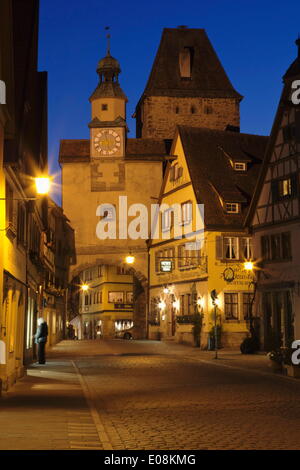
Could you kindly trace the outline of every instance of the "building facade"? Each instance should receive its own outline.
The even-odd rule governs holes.
[[[259,172],[267,141],[265,137],[243,134],[232,132],[179,126],[171,152],[177,158],[168,165],[160,197],[161,213],[158,219],[157,238],[151,240],[150,254],[149,337],[153,339],[157,337],[173,338],[180,342],[194,343],[193,330],[195,312],[203,315],[202,322],[201,347],[207,348],[215,326],[215,319],[221,330],[221,346],[226,347],[238,347],[249,331],[249,316],[254,288],[252,275],[245,271],[244,262],[253,258],[251,237],[244,227],[244,223]],[[217,309],[216,311],[211,295],[214,290],[217,296]],[[198,204],[203,205],[203,210],[198,211]]]
[[[257,290],[255,305],[258,314],[261,318],[261,342],[265,351],[282,346],[289,347],[293,340],[300,338],[300,301],[299,294],[300,276],[299,263],[300,255],[298,242],[299,238],[300,203],[299,194],[300,112],[300,101],[297,94],[297,81],[300,77],[300,43],[299,38],[296,42],[298,49],[298,56],[289,68],[283,78],[284,86],[275,118],[261,176],[259,181],[249,217],[249,223],[252,227],[254,238],[254,253],[257,264],[256,274]]]
[[[99,265],[83,271],[80,276],[81,282],[90,288],[86,291],[80,290],[80,303],[79,312],[82,316],[81,339],[99,339],[103,337],[109,338],[113,338],[118,330],[131,328],[133,324],[133,277],[127,269],[119,266]]]
[[[6,104],[0,104],[1,127],[0,153],[1,157],[0,176],[0,343],[1,350],[0,371],[1,390],[8,390],[24,372],[24,366],[34,360],[36,352],[33,337],[37,327],[37,317],[45,315],[50,325],[49,343],[52,344],[62,337],[63,325],[61,320],[55,331],[56,323],[57,299],[65,295],[61,290],[52,292],[50,297],[49,287],[55,286],[55,275],[59,268],[56,256],[55,243],[59,241],[65,249],[72,250],[69,246],[71,239],[65,232],[72,232],[61,210],[46,196],[37,196],[35,185],[35,177],[48,175],[47,150],[47,73],[37,71],[39,4],[39,0],[4,0],[0,6],[1,64],[0,68],[1,78],[6,84]],[[64,285],[59,284],[59,288],[66,288],[69,266],[73,256],[69,254],[59,262],[64,264]],[[55,219],[62,219],[61,224],[68,228],[61,234],[55,225]],[[53,306],[50,312],[49,305]]]

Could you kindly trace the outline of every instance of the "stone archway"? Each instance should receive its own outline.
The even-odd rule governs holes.
[[[148,279],[146,274],[148,271],[148,253],[144,263],[137,263],[140,269],[133,267],[128,267],[128,270],[133,277],[133,312],[134,334],[134,339],[143,339],[147,338],[148,330],[147,326],[148,312]],[[71,276],[71,286],[74,279],[78,287],[80,279],[80,274],[84,271],[95,267],[101,265],[120,266],[124,266],[124,263],[114,262],[109,263],[107,259],[98,257],[93,260],[83,260],[72,269]]]

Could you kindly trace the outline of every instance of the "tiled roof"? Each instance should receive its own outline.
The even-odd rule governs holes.
[[[119,98],[123,99],[127,102],[128,100],[125,94],[121,88],[118,82],[101,82],[97,87],[93,93],[90,98],[90,101],[100,98]]]
[[[204,204],[206,226],[235,229],[241,229],[248,210],[259,174],[267,143],[269,137],[225,131],[179,126],[179,131],[195,193],[199,204]],[[228,157],[222,149],[226,149],[228,155],[241,155],[246,154],[250,161],[246,172],[237,172],[233,168]],[[221,199],[224,203],[229,202],[241,203],[242,207],[240,214],[227,214],[222,206]]]
[[[152,139],[127,139],[126,154],[126,159],[145,159],[153,157],[163,157],[169,154],[170,141],[161,139]],[[60,155],[59,159],[60,163],[75,162],[86,162],[90,161],[90,140],[62,140],[60,144]]]
[[[192,29],[184,28],[172,29],[166,28],[163,32],[160,44],[145,91],[143,96],[204,97],[230,97],[241,99],[242,97],[233,87],[221,63],[208,38],[204,29]],[[179,60],[179,52],[186,47],[193,49],[192,70],[192,74],[191,79],[182,79],[180,75]]]

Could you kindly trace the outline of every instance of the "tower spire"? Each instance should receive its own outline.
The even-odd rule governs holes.
[[[109,32],[110,31],[110,27],[108,26],[106,26],[105,29],[107,32],[106,38],[107,40],[107,54],[108,58],[111,54],[110,55],[111,44],[110,42],[111,36]]]

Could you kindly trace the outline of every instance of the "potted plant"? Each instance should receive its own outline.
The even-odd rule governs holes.
[[[268,357],[270,360],[270,365],[272,368],[274,372],[282,372],[283,368],[283,355],[281,350],[279,348],[268,353]]]

